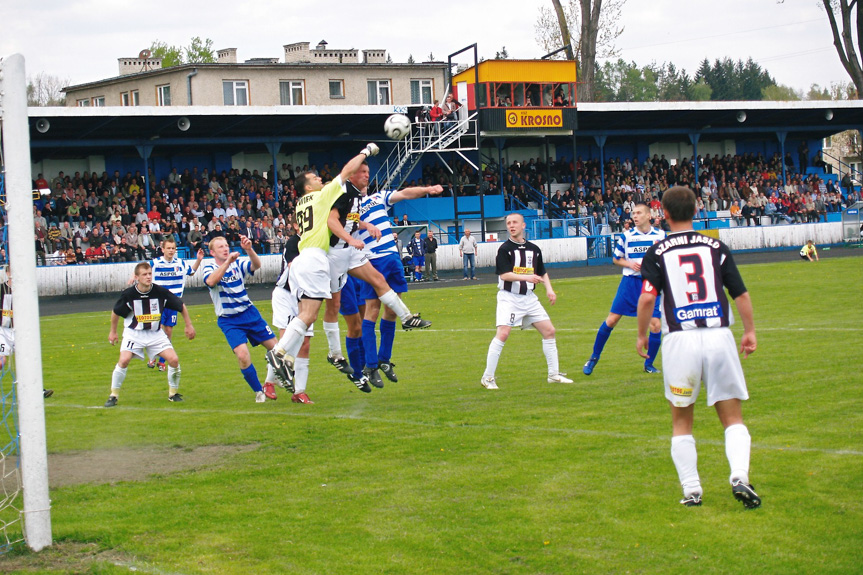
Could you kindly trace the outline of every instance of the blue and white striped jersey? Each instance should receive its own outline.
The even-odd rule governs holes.
[[[360,217],[362,221],[376,226],[382,234],[381,240],[374,240],[365,229],[360,229],[358,233],[359,239],[364,242],[370,259],[374,259],[393,254],[400,257],[397,246],[392,233],[388,210],[392,208],[391,197],[394,191],[380,191],[365,197],[360,202]]]
[[[618,236],[617,242],[613,255],[615,260],[623,259],[634,260],[640,262],[647,250],[655,243],[665,238],[665,232],[661,230],[651,227],[647,233],[643,233],[636,228],[629,230]],[[640,276],[641,274],[629,268],[623,268],[623,276]]]
[[[178,297],[182,298],[184,291],[186,275],[194,275],[194,271],[190,265],[182,259],[178,257],[169,262],[165,260],[164,255],[154,259],[151,263],[153,270],[153,282],[166,288]]]
[[[208,289],[215,308],[216,315],[220,317],[235,315],[244,311],[252,306],[244,284],[244,277],[254,275],[251,262],[248,258],[240,258],[229,266],[219,283],[213,288]],[[202,265],[203,278],[205,282],[212,273],[219,267],[213,259]]]

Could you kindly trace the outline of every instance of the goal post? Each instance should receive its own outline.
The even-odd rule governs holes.
[[[8,252],[14,280],[14,296],[15,364],[17,379],[18,419],[20,442],[20,464],[23,492],[24,535],[27,545],[36,552],[52,543],[42,371],[42,362],[36,269],[29,132],[26,87],[25,61],[22,55],[14,54],[0,61],[0,125],[2,129],[2,151],[5,168],[5,180],[8,235]]]

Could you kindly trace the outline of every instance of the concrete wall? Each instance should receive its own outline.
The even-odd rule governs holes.
[[[107,293],[113,297],[126,287],[128,280],[133,275],[134,263],[72,266],[42,267],[37,268],[37,279],[40,296],[54,296],[84,294]],[[842,243],[842,223],[827,223],[764,227],[719,229],[720,239],[734,251],[791,247],[800,247],[812,238],[817,245]],[[587,240],[583,237],[535,241],[542,249],[545,263],[560,263],[585,261],[587,257]],[[246,283],[251,284],[264,283],[274,285],[281,267],[281,255],[276,255],[261,256],[262,268]],[[442,270],[462,270],[462,259],[458,256],[458,245],[441,245],[438,251],[438,267]],[[477,254],[477,267],[493,267],[500,242],[479,243]],[[188,278],[188,287],[203,287],[202,275],[198,275]]]

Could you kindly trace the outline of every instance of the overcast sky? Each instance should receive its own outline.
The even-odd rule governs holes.
[[[118,58],[135,56],[157,39],[173,45],[187,45],[193,35],[214,40],[214,48],[238,48],[238,61],[259,57],[283,57],[282,45],[300,41],[316,43],[324,38],[331,48],[386,49],[395,62],[405,62],[411,53],[418,62],[432,53],[438,59],[476,42],[481,57],[491,58],[505,45],[511,58],[536,59],[544,54],[535,41],[534,25],[539,6],[551,5],[551,0],[458,0],[454,2],[365,2],[354,0],[250,0],[243,2],[216,0],[184,0],[169,4],[110,0],[0,0],[0,56],[18,53],[25,55],[28,75],[43,72],[80,84],[118,75]],[[692,74],[704,58],[755,59],[780,83],[805,91],[815,82],[823,87],[849,80],[834,49],[827,18],[818,0],[720,0],[628,0],[623,11],[624,32],[616,43],[622,58],[640,64],[670,62]]]

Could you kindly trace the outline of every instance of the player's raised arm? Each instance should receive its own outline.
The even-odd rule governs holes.
[[[433,186],[415,187],[406,188],[395,192],[390,196],[390,203],[393,204],[403,200],[409,200],[432,195],[440,195],[443,191],[442,186],[438,185]]]
[[[369,143],[359,154],[351,159],[343,168],[340,173],[341,182],[345,182],[350,179],[368,157],[377,155],[379,151],[379,147],[373,143]]]
[[[193,275],[196,273],[200,266],[204,257],[204,251],[201,247],[197,251],[196,258],[195,262],[191,264],[192,274]]]
[[[252,242],[249,237],[240,235],[241,248],[246,252],[247,257],[249,257],[251,265],[251,270],[254,271],[261,268],[262,263],[257,253],[254,251]]]

